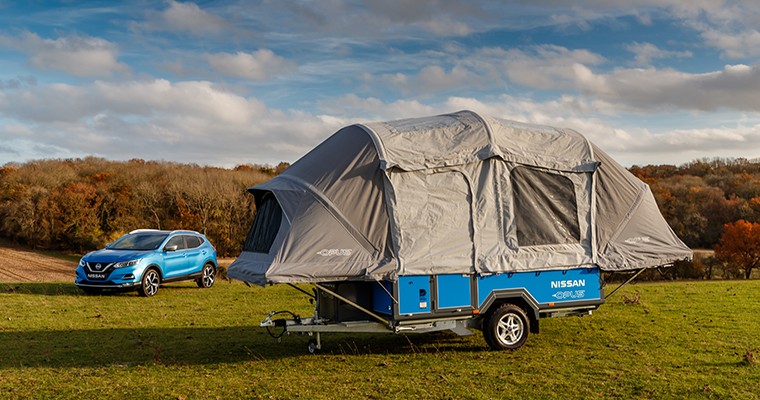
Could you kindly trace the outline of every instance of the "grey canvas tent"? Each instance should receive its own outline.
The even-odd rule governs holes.
[[[649,187],[574,130],[525,124],[463,111],[451,114],[386,122],[350,125],[338,131],[274,179],[248,189],[255,196],[257,214],[241,254],[228,270],[229,277],[258,284],[360,280],[397,280],[399,276],[442,274],[488,275],[495,273],[558,270],[597,265],[602,271],[621,271],[660,266],[691,257],[691,251],[679,240],[660,213]]]

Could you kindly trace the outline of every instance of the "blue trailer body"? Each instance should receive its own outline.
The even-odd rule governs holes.
[[[601,284],[598,268],[582,268],[561,271],[525,272],[509,274],[500,274],[485,276],[478,278],[478,306],[481,307],[492,292],[505,289],[524,288],[538,304],[545,305],[576,301],[600,300],[601,296]]]
[[[431,315],[450,314],[476,314],[487,309],[490,304],[500,299],[518,297],[525,299],[528,304],[533,306],[536,313],[578,304],[602,304],[602,279],[598,267],[551,271],[507,273],[481,276],[462,274],[451,274],[416,276],[400,276],[396,285],[389,282],[378,283],[373,288],[373,311],[403,319],[427,318]],[[397,307],[394,307],[393,295],[397,300]]]
[[[399,305],[398,312],[401,314],[412,314],[427,313],[431,311],[430,293],[431,289],[431,285],[430,276],[404,276],[399,278],[398,283],[398,293]]]
[[[449,274],[445,275],[436,275],[437,290],[436,292],[437,304],[438,309],[453,309],[472,306],[472,277],[468,275],[456,274]]]

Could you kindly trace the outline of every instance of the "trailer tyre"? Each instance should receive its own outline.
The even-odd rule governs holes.
[[[530,322],[524,310],[520,307],[510,303],[505,303],[493,311],[485,322],[483,331],[485,340],[489,346],[494,350],[515,350],[519,348],[524,344],[528,337],[530,329]]]
[[[319,349],[317,343],[318,342],[314,339],[310,339],[307,344],[307,351],[311,354],[315,354]]]

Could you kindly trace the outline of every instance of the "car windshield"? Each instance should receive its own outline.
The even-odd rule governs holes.
[[[152,233],[146,234],[130,234],[123,236],[108,247],[108,249],[117,250],[156,250],[169,234],[163,233]]]

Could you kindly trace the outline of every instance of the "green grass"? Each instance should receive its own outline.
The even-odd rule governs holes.
[[[244,398],[469,398],[476,399],[499,398],[635,398],[650,399],[673,398],[758,398],[760,394],[760,363],[750,360],[760,358],[760,281],[722,281],[643,284],[628,286],[591,316],[542,320],[541,335],[531,335],[525,347],[515,352],[489,352],[480,334],[465,338],[446,333],[411,335],[325,334],[322,353],[310,356],[305,349],[308,336],[285,336],[280,344],[257,325],[269,310],[290,309],[309,316],[310,307],[302,294],[285,286],[249,288],[239,283],[218,282],[211,290],[201,290],[189,284],[163,286],[155,298],[145,299],[131,293],[84,297],[71,283],[0,284],[0,399],[47,398],[229,399]],[[640,304],[626,304],[623,299],[639,293]]]

